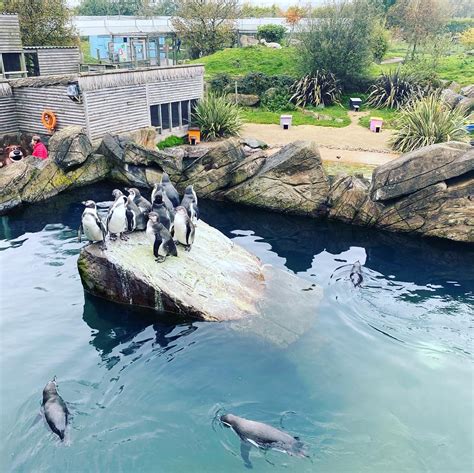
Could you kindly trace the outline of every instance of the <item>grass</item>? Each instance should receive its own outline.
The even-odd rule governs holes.
[[[334,105],[322,109],[306,108],[306,113],[300,109],[289,112],[271,112],[261,108],[242,107],[241,111],[241,115],[244,121],[249,123],[268,124],[279,124],[281,114],[291,114],[293,117],[292,124],[296,126],[299,125],[306,125],[323,126],[340,128],[350,125],[350,120],[346,109],[340,106]],[[320,120],[316,119],[311,112],[317,113],[321,115],[325,115],[332,119]],[[338,119],[343,121],[334,121]]]
[[[370,179],[372,175],[373,171],[377,166],[357,163],[347,163],[331,161],[325,161],[323,160],[322,164],[325,171],[328,176],[335,176],[342,173],[345,173],[349,175],[362,174],[366,178]]]
[[[83,60],[84,63],[93,64],[95,64],[99,62],[96,58],[90,55],[90,48],[89,41],[87,40],[83,40],[81,39],[80,43]]]
[[[393,129],[395,119],[399,116],[400,112],[394,109],[385,108],[379,109],[368,108],[362,107],[361,110],[363,112],[369,112],[369,114],[359,118],[358,123],[361,126],[365,128],[369,128],[370,121],[370,117],[373,116],[381,117],[383,120],[383,127],[389,129]]]
[[[222,73],[227,73],[231,75],[244,75],[250,72],[261,72],[270,75],[297,75],[296,68],[296,52],[294,48],[273,49],[261,46],[245,48],[228,48],[217,52],[209,56],[203,57],[190,62],[193,63],[201,63],[205,65],[205,71],[206,79],[210,79],[217,74]]]

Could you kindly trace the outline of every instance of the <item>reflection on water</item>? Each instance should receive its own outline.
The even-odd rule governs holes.
[[[84,295],[75,264],[81,246],[75,238],[84,199],[93,197],[98,201],[110,199],[111,185],[101,184],[28,207],[0,219],[1,315],[0,341],[1,471],[27,472],[141,471],[205,472],[246,471],[240,456],[240,441],[232,432],[212,424],[218,412],[230,412],[276,426],[303,438],[311,458],[303,460],[272,451],[265,453],[252,448],[250,457],[256,471],[331,472],[472,472],[473,386],[472,360],[474,287],[474,253],[467,246],[384,233],[328,222],[320,222],[218,203],[201,202],[203,218],[262,259],[301,278],[304,289],[324,289],[316,308],[309,293],[275,284],[267,306],[268,319],[241,325],[179,321]],[[57,374],[60,392],[73,413],[69,446],[61,445],[37,417],[43,385]],[[358,259],[363,265],[364,283],[355,289],[348,278],[348,269]]]

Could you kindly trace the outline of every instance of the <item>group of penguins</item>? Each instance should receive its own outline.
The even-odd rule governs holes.
[[[178,256],[176,243],[183,245],[185,250],[189,252],[194,241],[196,223],[199,218],[198,202],[197,197],[192,185],[187,186],[181,200],[178,192],[171,182],[168,173],[163,173],[160,183],[155,183],[151,196],[151,202],[142,196],[139,190],[135,188],[125,189],[130,195],[126,196],[118,189],[113,190],[112,194],[115,200],[109,208],[105,224],[97,213],[97,204],[92,200],[84,201],[85,209],[81,218],[81,223],[78,233],[79,241],[83,240],[82,235],[92,243],[100,243],[105,250],[107,234],[111,240],[121,239],[127,240],[126,232],[145,231],[148,238],[153,246],[153,253],[157,262],[163,262],[167,256]]]

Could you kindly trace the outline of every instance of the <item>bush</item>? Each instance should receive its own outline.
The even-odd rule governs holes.
[[[414,76],[406,74],[399,69],[395,71],[390,71],[387,73],[382,73],[376,81],[374,85],[369,89],[369,95],[366,101],[367,105],[377,108],[382,108],[384,107],[398,109],[414,98],[422,96],[425,91]]]
[[[238,135],[242,125],[239,109],[236,105],[228,102],[224,96],[217,95],[209,92],[205,97],[200,100],[197,105],[193,114],[193,123],[196,123],[201,129],[201,133],[204,138],[210,140],[230,136]]]
[[[461,36],[460,37],[460,43],[468,50],[474,49],[474,27],[472,27],[463,32]]]
[[[186,139],[182,137],[180,137],[173,135],[171,135],[166,138],[158,143],[156,145],[158,149],[162,150],[166,148],[182,145],[186,143]]]
[[[324,106],[332,104],[339,101],[342,91],[340,84],[334,74],[323,71],[317,71],[312,75],[308,75],[295,82],[292,88],[293,96],[292,94],[291,100],[299,106],[313,105],[315,106],[324,105]]]
[[[461,33],[469,29],[470,28],[474,28],[474,18],[453,18],[447,23],[446,28],[446,30],[450,33]]]
[[[254,94],[262,96],[265,91],[273,87],[284,88],[290,88],[294,82],[294,78],[284,75],[269,76],[263,73],[257,73],[249,73],[238,80],[238,92],[245,94]]]
[[[372,34],[370,45],[374,60],[378,63],[380,63],[387,52],[389,47],[390,41],[390,36],[388,31],[384,28],[383,24],[379,23],[374,27]]]
[[[275,42],[280,43],[283,39],[286,32],[286,28],[281,25],[272,24],[263,25],[258,27],[257,31],[257,35],[258,39],[264,39],[268,42]]]
[[[439,94],[431,94],[410,103],[401,113],[398,119],[395,120],[395,126],[397,129],[391,140],[391,144],[394,149],[401,152],[408,152],[429,145],[453,140],[462,141],[467,134],[464,126],[465,112],[461,110],[457,109],[452,110],[443,103],[440,99]]]
[[[230,91],[235,81],[229,74],[225,73],[221,73],[214,76],[209,82],[209,84],[211,91],[219,95],[222,95]]]
[[[279,87],[268,89],[263,95],[261,101],[261,106],[265,109],[272,112],[286,111],[290,111],[295,110],[295,106],[290,100],[292,96],[288,93],[288,89]]]

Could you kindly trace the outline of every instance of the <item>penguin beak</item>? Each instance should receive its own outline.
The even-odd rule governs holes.
[[[84,201],[82,201],[82,205],[84,205],[85,207],[86,203],[85,201]]]
[[[125,189],[125,191],[129,192],[129,188],[127,187],[123,188]]]

